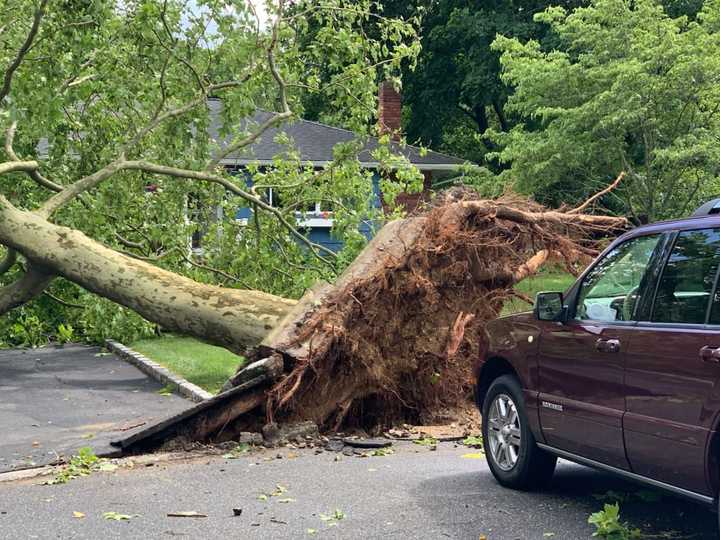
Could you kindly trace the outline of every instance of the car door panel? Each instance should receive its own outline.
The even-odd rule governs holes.
[[[623,379],[623,354],[598,351],[595,346],[598,340],[617,339],[622,344],[626,340],[627,328],[615,328],[573,321],[567,324],[549,323],[543,332],[540,345],[539,390],[539,413],[542,431],[549,445],[626,470],[630,468],[625,456],[622,428],[622,417],[625,407]]]
[[[632,343],[626,353],[626,412],[624,426],[626,450],[633,472],[702,494],[713,495],[707,476],[708,445],[718,410],[716,395],[720,370],[720,354],[712,355],[713,349],[720,347],[720,327],[707,322],[719,323],[720,316],[717,280],[720,269],[720,229],[703,228],[677,231],[672,237],[672,245],[657,276],[651,304],[640,306],[639,321],[633,331]]]
[[[635,329],[632,345],[626,356],[627,411],[624,420],[625,439],[628,456],[633,472],[704,494],[711,494],[706,475],[706,451],[718,404],[711,398],[717,393],[720,364],[703,361],[699,352],[702,347],[714,344],[720,347],[720,332],[703,329],[655,327],[641,325]]]
[[[664,237],[658,233],[632,238],[611,247],[583,276],[569,294],[568,320],[563,323],[546,323],[542,329],[538,354],[541,428],[549,445],[626,471],[630,468],[625,452],[622,421],[625,410],[624,359],[632,332],[635,307],[645,298],[644,278]]]

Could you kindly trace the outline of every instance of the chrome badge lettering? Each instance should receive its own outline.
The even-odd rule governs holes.
[[[563,410],[563,406],[559,404],[544,401],[541,402],[542,407],[551,409],[556,410],[562,412]]]

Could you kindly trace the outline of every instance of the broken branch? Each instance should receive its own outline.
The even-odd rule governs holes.
[[[597,193],[592,196],[579,206],[567,212],[569,214],[578,214],[583,211],[587,208],[595,201],[616,188],[625,176],[625,171],[622,171],[617,177],[609,186]]]

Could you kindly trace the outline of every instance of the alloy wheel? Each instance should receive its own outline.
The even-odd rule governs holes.
[[[516,406],[511,397],[502,393],[495,396],[489,408],[488,433],[491,454],[494,462],[502,471],[510,471],[517,464],[521,446],[521,432],[520,421]]]

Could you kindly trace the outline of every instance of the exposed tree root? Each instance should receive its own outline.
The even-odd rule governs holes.
[[[326,429],[336,429],[352,423],[366,428],[400,422],[416,423],[431,422],[434,411],[457,406],[471,395],[473,365],[485,349],[484,323],[498,315],[505,300],[514,295],[513,286],[551,260],[575,271],[597,253],[597,239],[628,226],[626,219],[547,210],[527,200],[512,197],[496,201],[469,199],[467,192],[449,194],[425,214],[388,224],[333,286],[319,287],[304,297],[282,325],[267,338],[258,351],[259,357],[272,350],[283,353],[287,371],[268,392],[265,410],[268,420],[313,420]]]

